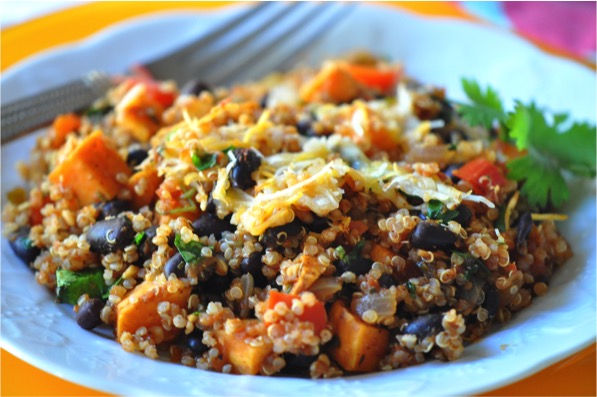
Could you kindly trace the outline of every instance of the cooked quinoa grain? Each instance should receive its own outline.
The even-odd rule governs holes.
[[[356,59],[330,60],[318,69],[304,69],[238,86],[182,95],[173,83],[128,78],[84,113],[58,116],[78,121],[76,131],[61,131],[58,121],[38,142],[29,163],[17,167],[32,188],[27,195],[23,189],[12,191],[3,212],[4,231],[16,255],[34,269],[36,281],[57,292],[59,301],[73,304],[75,310],[95,302],[94,320],[114,329],[117,341],[127,352],[141,352],[154,360],[163,351],[181,365],[230,374],[293,375],[327,378],[348,374],[391,370],[435,359],[447,361],[459,359],[467,345],[484,336],[495,322],[507,322],[536,298],[549,293],[550,276],[572,256],[570,246],[560,235],[552,217],[532,222],[528,204],[519,198],[519,184],[504,177],[499,160],[508,154],[482,137],[489,133],[466,125],[447,101],[443,90],[399,77],[400,67],[368,56],[366,66]],[[501,176],[452,179],[453,169],[479,158]],[[357,65],[390,80],[383,84],[372,83],[354,73]],[[71,173],[82,169],[89,171],[84,180]],[[140,156],[137,162],[126,161],[132,151]],[[267,93],[269,108],[259,104]],[[102,122],[90,119],[101,110]]]

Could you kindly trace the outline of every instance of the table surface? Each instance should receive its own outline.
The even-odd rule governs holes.
[[[1,69],[4,70],[27,57],[52,47],[80,40],[114,23],[136,16],[163,10],[220,7],[230,3],[222,2],[218,3],[204,2],[200,3],[180,2],[101,2],[82,4],[59,10],[23,23],[10,26],[2,31],[1,39],[2,59]],[[595,343],[588,348],[525,379],[482,395],[487,396],[510,396],[515,395],[538,396],[544,395],[563,396],[581,395],[596,396],[596,356]],[[5,396],[98,396],[107,394],[83,387],[40,370],[2,349],[0,357],[1,367],[0,395]],[[484,23],[451,2],[397,2],[390,5],[415,13],[431,16],[459,18]],[[571,58],[569,54],[535,41],[540,48],[556,55]],[[587,64],[584,60],[577,61]],[[53,32],[49,36],[46,32]]]

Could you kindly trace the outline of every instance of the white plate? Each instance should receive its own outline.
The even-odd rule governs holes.
[[[235,376],[213,373],[148,359],[141,355],[127,353],[105,333],[85,332],[75,324],[70,306],[53,304],[51,294],[35,283],[32,273],[14,257],[6,241],[2,240],[2,282],[1,287],[2,347],[43,370],[77,383],[108,392],[127,395],[193,395],[294,396],[317,395],[460,395],[477,393],[496,388],[525,377],[588,346],[596,337],[596,298],[595,293],[596,241],[595,186],[592,182],[574,184],[573,198],[567,209],[572,217],[561,226],[576,255],[554,278],[550,293],[514,317],[513,321],[467,349],[462,359],[449,363],[435,362],[390,372],[332,380],[315,380]],[[386,7],[367,6],[361,6],[313,51],[312,59],[342,53],[355,47],[366,48],[404,62],[408,73],[425,81],[446,86],[452,98],[463,99],[458,80],[463,76],[472,77],[498,88],[505,98],[535,99],[539,104],[557,110],[570,112],[575,117],[595,122],[596,80],[593,72],[577,64],[547,55],[508,32],[455,20],[424,19]],[[190,38],[221,18],[224,12],[208,13],[189,12],[154,15],[117,25],[79,44],[46,52],[22,63],[6,72],[2,79],[2,100],[13,99],[79,75],[95,67],[117,73],[132,62],[156,55]],[[30,137],[2,147],[2,201],[9,189],[22,183],[12,170],[16,160],[26,160],[34,139]]]

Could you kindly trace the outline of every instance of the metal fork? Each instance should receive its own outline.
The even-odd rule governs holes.
[[[239,13],[197,40],[163,57],[143,63],[143,67],[157,80],[172,79],[180,86],[192,79],[199,79],[214,85],[224,85],[258,77],[273,71],[289,69],[305,50],[312,45],[353,9],[353,4],[329,2],[320,3],[294,2],[290,3],[262,2]],[[113,86],[113,78],[100,71],[93,71],[72,82],[14,102],[1,106],[1,138],[4,143],[47,124],[59,114],[84,109]]]

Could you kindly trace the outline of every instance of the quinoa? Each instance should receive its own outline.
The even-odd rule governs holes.
[[[412,103],[396,102],[395,87],[369,87],[348,76],[345,89],[351,88],[349,101],[315,84],[324,72],[358,60],[332,60],[320,69],[298,70],[257,82],[195,94],[181,93],[172,82],[123,82],[91,108],[108,110],[99,122],[88,113],[75,115],[81,126],[60,142],[54,129],[38,139],[29,164],[18,164],[19,171],[32,188],[13,192],[2,213],[5,234],[13,246],[26,241],[26,252],[14,250],[35,272],[36,281],[50,289],[75,288],[56,277],[64,271],[81,277],[99,273],[104,284],[98,290],[87,284],[76,285],[82,293],[70,299],[76,310],[91,297],[104,300],[98,320],[115,330],[116,340],[126,352],[140,352],[153,359],[166,351],[171,361],[190,367],[226,373],[302,376],[328,378],[353,373],[393,370],[434,360],[458,360],[467,346],[490,332],[493,324],[506,322],[549,290],[551,276],[572,256],[570,246],[558,231],[553,220],[525,223],[530,206],[518,198],[519,184],[513,181],[491,186],[483,195],[474,192],[474,181],[452,179],[448,174],[450,167],[482,156],[493,164],[505,155],[460,119],[450,106],[448,117],[437,112],[445,107],[443,90],[405,79],[399,87],[410,93]],[[79,185],[66,183],[64,161],[75,161],[76,149],[93,139],[101,139],[115,164],[108,182],[99,177],[86,189],[98,190],[91,201]],[[275,97],[275,85],[284,84],[300,99],[286,103]],[[130,168],[125,161],[133,149],[144,151],[142,163]],[[372,67],[390,68],[385,62],[371,57]],[[504,225],[504,208],[515,198]],[[266,93],[271,106],[263,108],[262,99]],[[117,223],[118,228],[101,229]]]

